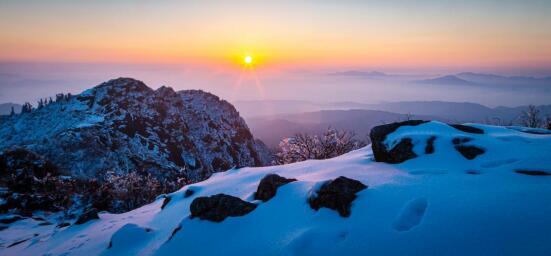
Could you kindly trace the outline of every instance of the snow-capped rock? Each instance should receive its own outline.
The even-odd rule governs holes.
[[[509,128],[472,124],[470,126],[483,130],[482,134],[465,132],[440,122],[427,122],[413,126],[402,126],[387,134],[384,143],[391,144],[406,136],[411,139],[416,157],[398,164],[376,162],[370,146],[328,160],[311,160],[287,165],[256,168],[237,168],[216,174],[204,181],[189,185],[169,195],[173,199],[161,210],[165,197],[160,197],[155,202],[123,214],[100,213],[98,220],[59,229],[54,226],[39,226],[37,221],[30,219],[17,220],[0,232],[0,254],[5,255],[284,255],[550,255],[551,243],[548,233],[551,228],[551,177],[539,174],[551,173],[551,135],[528,133]],[[351,215],[345,219],[338,212],[328,208],[312,209],[307,201],[325,184],[341,176],[356,180],[369,187],[356,193],[350,207]],[[256,205],[252,211],[226,218],[219,222],[190,218],[193,199],[224,194]],[[279,187],[275,196],[265,203],[253,197],[262,179],[269,173],[298,180]],[[485,149],[485,153],[469,160],[454,148],[453,139],[458,137],[473,138],[468,143]],[[434,152],[425,154],[426,141],[433,136]],[[185,198],[188,191],[194,192]]]
[[[103,172],[112,171],[116,173],[145,172],[168,178],[184,175],[194,181],[199,181],[218,171],[223,171],[235,166],[259,166],[263,164],[257,145],[243,120],[232,105],[214,95],[198,90],[181,91],[176,92],[166,86],[153,91],[140,81],[128,78],[120,78],[106,82],[75,96],[49,104],[41,108],[9,118],[0,124],[0,150],[16,145],[43,156],[56,165],[61,173],[82,178],[99,177]]]
[[[162,184],[178,184],[201,181],[216,172],[224,171],[234,167],[261,166],[267,163],[266,150],[262,143],[255,141],[246,124],[232,105],[212,94],[197,90],[175,91],[168,87],[153,90],[140,81],[129,78],[118,78],[101,84],[78,95],[58,95],[56,100],[31,111],[13,116],[3,116],[0,127],[0,186],[4,186],[2,177],[15,172],[39,172],[40,179],[46,171],[55,175],[63,175],[83,180],[92,179],[106,180],[115,175],[137,174],[143,177],[152,177]],[[130,205],[109,206],[105,209],[120,211],[136,207],[134,203]],[[19,155],[21,159],[13,158]]]

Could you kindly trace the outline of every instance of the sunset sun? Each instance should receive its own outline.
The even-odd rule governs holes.
[[[249,55],[248,55],[244,57],[244,63],[248,65],[252,64],[253,60],[253,58]]]

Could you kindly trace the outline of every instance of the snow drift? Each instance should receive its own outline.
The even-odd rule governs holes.
[[[44,225],[41,221],[30,219],[16,220],[0,232],[0,255],[276,255],[551,255],[551,175],[551,136],[518,129],[472,124],[468,126],[480,129],[484,133],[472,133],[438,122],[427,122],[411,126],[400,126],[386,135],[382,143],[389,149],[407,137],[415,156],[397,164],[376,162],[370,146],[330,160],[313,160],[282,166],[234,169],[215,174],[205,181],[184,187],[175,193],[160,197],[153,203],[123,214],[99,213],[99,220],[60,228],[55,225],[55,215],[46,219],[53,225]],[[341,176],[361,182],[366,187],[358,191],[351,204],[350,215],[343,217],[337,211],[323,207],[316,211],[308,203],[327,182]],[[190,217],[190,206],[196,198],[213,196],[223,194],[257,205],[252,211],[217,222]],[[271,173],[296,181],[278,184],[275,196],[265,202],[254,199],[260,181]],[[456,138],[462,138],[459,143],[481,149],[485,152],[469,160],[457,148]],[[428,141],[432,141],[432,150],[426,151]]]

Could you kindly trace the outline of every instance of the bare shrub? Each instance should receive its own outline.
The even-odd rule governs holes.
[[[323,134],[319,135],[300,133],[290,138],[285,139],[280,142],[278,151],[275,156],[274,164],[284,164],[308,160],[309,159],[325,159],[335,157],[365,146],[365,142],[355,139],[355,133],[351,131],[338,130],[330,128],[328,128]]]
[[[542,118],[540,116],[540,111],[537,107],[533,105],[529,105],[525,111],[523,111],[520,117],[520,120],[523,126],[528,127],[534,128],[538,128],[542,126],[543,122]]]

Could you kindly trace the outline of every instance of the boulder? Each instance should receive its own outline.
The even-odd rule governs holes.
[[[264,202],[268,201],[276,195],[277,190],[279,187],[291,182],[296,181],[296,179],[288,179],[280,176],[276,174],[269,174],[264,177],[260,182],[254,197],[257,200],[261,200]]]
[[[416,155],[413,151],[413,146],[411,138],[404,138],[395,146],[391,149],[386,148],[385,141],[387,135],[395,131],[402,126],[414,126],[422,124],[429,121],[417,120],[410,120],[408,121],[400,122],[388,124],[377,126],[372,129],[370,133],[370,137],[372,144],[372,149],[375,157],[375,161],[379,162],[396,163],[400,163],[410,159],[416,157]]]
[[[486,151],[485,150],[475,146],[457,145],[456,144],[455,148],[458,152],[466,158],[466,159],[471,160],[475,158],[479,155],[484,153]]]
[[[220,222],[229,217],[234,217],[246,215],[256,208],[255,204],[244,201],[239,198],[233,196],[222,194],[218,194],[207,197],[198,197],[193,200],[190,206],[191,217],[197,217],[202,220],[209,220],[215,222]]]
[[[98,213],[96,209],[94,208],[93,208],[86,211],[80,215],[75,223],[77,225],[83,224],[91,220],[98,219],[99,219]]]
[[[475,158],[479,155],[485,153],[485,150],[481,148],[477,147],[473,145],[463,145],[468,142],[472,141],[472,138],[466,137],[456,137],[452,139],[452,143],[456,146],[453,147],[462,155],[466,158],[466,159],[471,160]]]
[[[314,196],[309,199],[309,203],[312,209],[318,210],[322,207],[324,207],[335,210],[343,217],[348,217],[351,213],[351,209],[350,211],[352,201],[356,198],[356,193],[369,187],[359,181],[341,176],[336,179],[322,185],[316,196]]]

